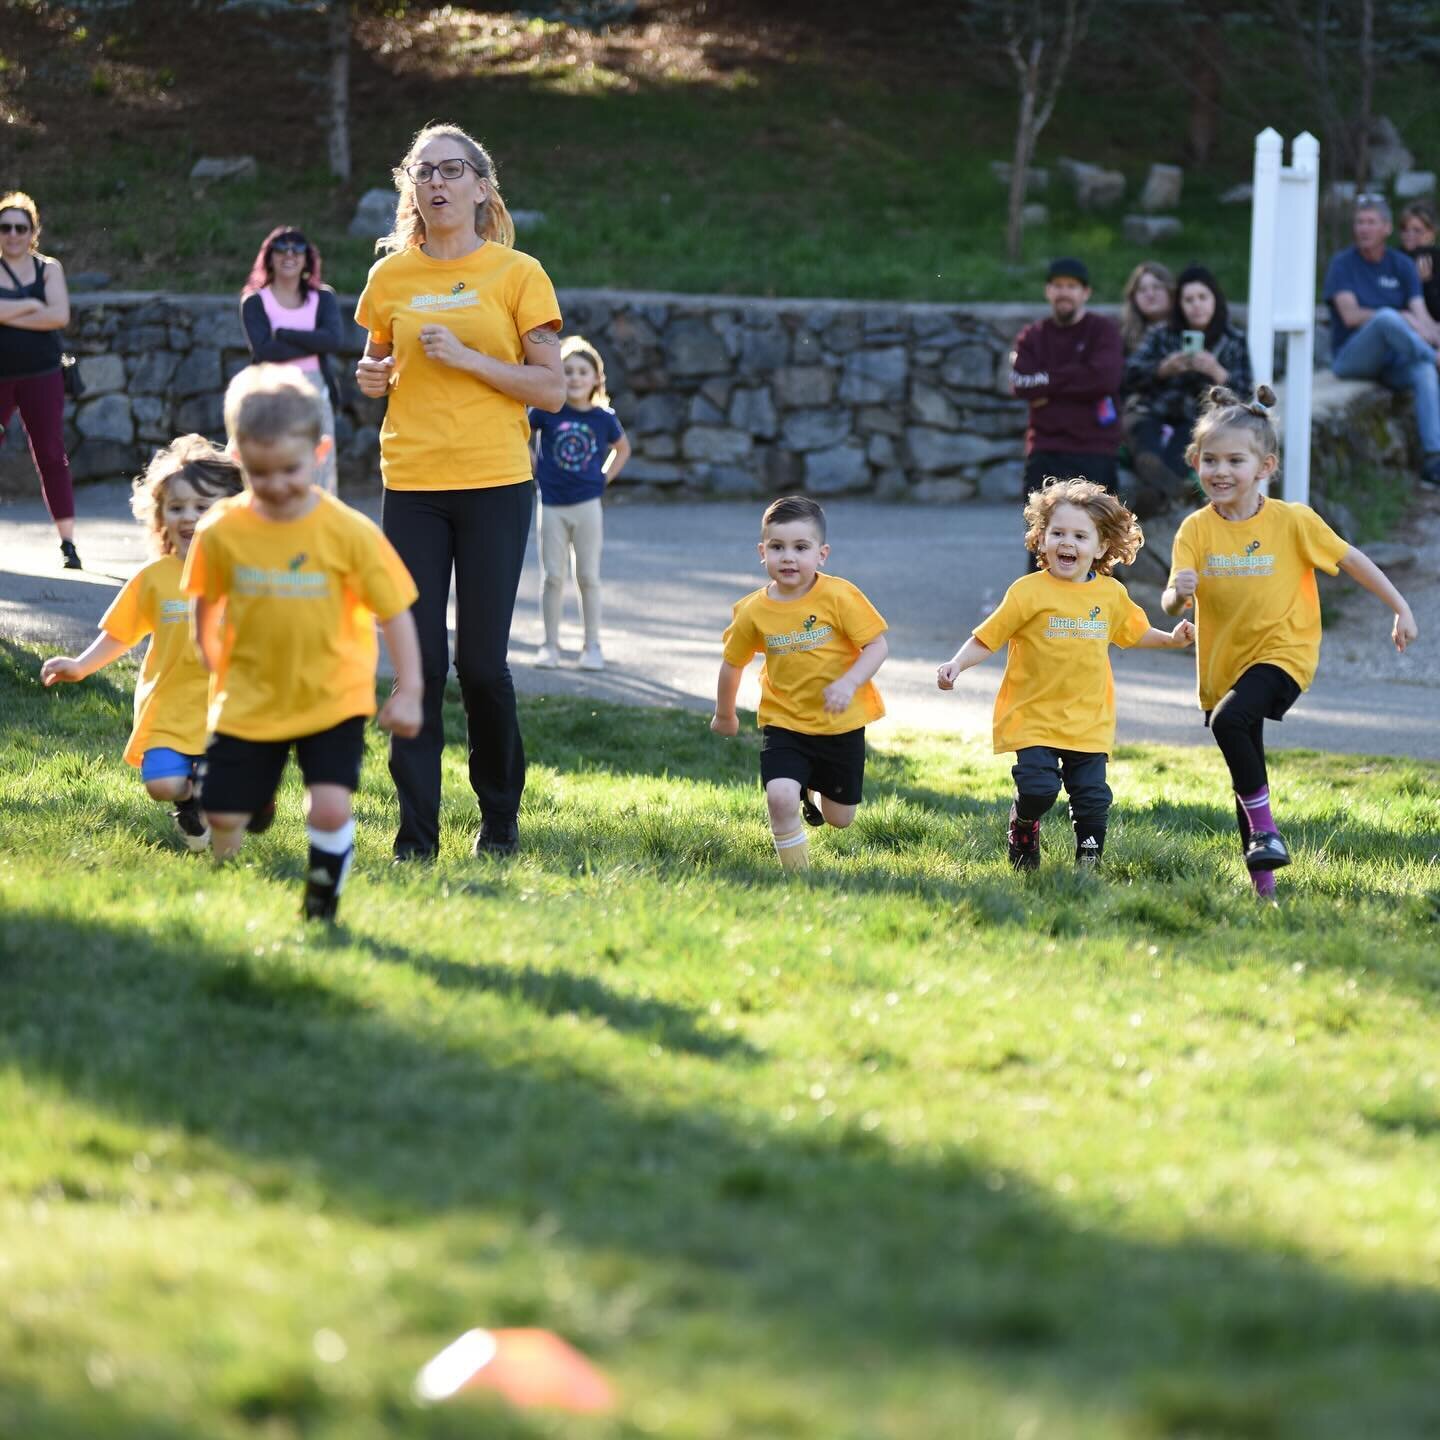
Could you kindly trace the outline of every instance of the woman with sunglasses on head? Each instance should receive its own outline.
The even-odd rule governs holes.
[[[12,415],[18,410],[41,481],[45,502],[59,534],[64,569],[82,568],[74,540],[75,507],[72,481],[63,432],[65,393],[60,332],[69,322],[71,305],[61,263],[39,253],[40,225],[36,203],[22,191],[0,195],[0,443]]]
[[[447,605],[453,572],[456,593],[455,663],[469,727],[469,776],[482,815],[474,853],[507,856],[518,847],[517,817],[525,780],[525,759],[506,651],[532,515],[533,491],[527,407],[557,412],[567,399],[560,347],[561,315],[551,282],[536,260],[513,249],[514,226],[497,187],[493,163],[480,144],[455,125],[422,128],[394,175],[399,195],[395,230],[376,244],[386,254],[371,270],[355,316],[370,336],[355,376],[364,395],[389,398],[380,439],[384,493],[382,526],[420,590],[415,608],[425,686],[423,729],[415,739],[391,738],[390,770],[399,798],[400,822],[394,845],[396,859],[431,858],[438,854],[444,690],[449,668]]]
[[[254,362],[286,363],[296,369],[315,390],[321,403],[323,432],[331,437],[328,452],[316,470],[317,479],[331,495],[337,492],[334,403],[337,398],[326,358],[343,345],[342,318],[333,288],[321,283],[321,258],[315,247],[296,228],[283,226],[272,230],[262,243],[242,294],[241,316]]]

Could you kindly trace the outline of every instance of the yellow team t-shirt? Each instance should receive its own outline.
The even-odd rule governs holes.
[[[805,596],[785,601],[770,599],[764,586],[737,602],[723,640],[725,661],[742,668],[758,653],[764,655],[758,725],[774,725],[806,734],[842,734],[859,728],[884,716],[884,705],[873,681],[859,687],[847,710],[837,715],[824,710],[823,690],[852,667],[862,648],[887,630],[885,621],[861,591],[848,581],[821,573]]]
[[[1197,634],[1197,678],[1200,708],[1211,711],[1247,669],[1262,662],[1282,668],[1304,691],[1312,682],[1318,663],[1321,639],[1321,612],[1315,569],[1334,575],[1351,546],[1308,506],[1268,498],[1255,516],[1245,521],[1227,521],[1210,505],[1186,518],[1177,532],[1172,551],[1171,585],[1176,571],[1193,568],[1198,575],[1193,611]]]
[[[1037,746],[1108,755],[1113,747],[1116,723],[1113,675],[1109,655],[1110,644],[1131,647],[1151,628],[1144,611],[1131,600],[1124,586],[1112,577],[1098,575],[1082,583],[1058,579],[1047,572],[1037,572],[1012,583],[997,610],[972,632],[992,652],[1008,642],[1007,661],[994,709],[993,740],[996,754]]]
[[[165,747],[193,757],[203,754],[206,742],[209,677],[192,639],[188,602],[181,585],[183,566],[178,556],[168,555],[149,563],[127,582],[100,621],[100,629],[123,646],[134,646],[147,635],[151,637],[135,689],[133,728],[124,753],[125,762],[140,767],[145,750]]]
[[[394,376],[380,438],[384,485],[395,490],[452,490],[496,487],[529,481],[532,473],[527,406],[463,371],[426,356],[418,338],[421,326],[433,323],[448,326],[465,346],[510,364],[524,363],[522,337],[534,328],[559,326],[562,318],[552,284],[537,260],[507,246],[490,241],[460,259],[432,259],[417,246],[383,258],[372,267],[355,316],[376,343],[393,346]]]
[[[289,740],[320,732],[353,717],[375,714],[375,675],[378,651],[374,619],[388,620],[411,606],[418,595],[414,582],[387,539],[371,520],[317,489],[318,505],[299,520],[279,522],[256,513],[248,493],[215,504],[196,529],[182,582],[188,595],[223,604],[220,662],[212,681],[209,730],[255,741]]]

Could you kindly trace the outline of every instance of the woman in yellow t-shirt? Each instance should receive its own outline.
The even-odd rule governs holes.
[[[1314,678],[1321,646],[1321,612],[1315,570],[1343,571],[1396,612],[1391,636],[1398,651],[1416,638],[1417,629],[1408,604],[1379,568],[1307,506],[1266,498],[1263,486],[1278,469],[1278,438],[1267,412],[1276,399],[1263,384],[1249,403],[1222,386],[1210,389],[1186,456],[1211,503],[1187,517],[1174,538],[1170,581],[1160,603],[1170,616],[1194,605],[1199,701],[1230,772],[1245,863],[1257,895],[1268,899],[1275,891],[1274,871],[1291,862],[1271,812],[1263,737],[1265,719],[1280,720]]]
[[[422,128],[393,174],[400,195],[394,231],[376,244],[386,254],[371,270],[355,316],[370,336],[355,376],[363,394],[389,398],[380,439],[384,493],[382,528],[417,583],[420,597],[413,609],[420,639],[425,686],[424,725],[415,739],[391,738],[390,769],[399,800],[400,822],[394,846],[397,858],[431,858],[438,852],[444,688],[449,669],[447,606],[453,573],[456,592],[455,661],[469,729],[469,776],[482,812],[475,853],[510,854],[518,845],[517,817],[525,778],[525,759],[506,651],[531,520],[532,493],[527,406],[557,412],[566,396],[560,353],[561,317],[552,285],[538,261],[513,249],[514,228],[495,181],[494,164],[480,144],[455,125]]]

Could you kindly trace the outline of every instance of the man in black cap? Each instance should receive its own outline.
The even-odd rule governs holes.
[[[1123,371],[1123,342],[1118,327],[1108,319],[1085,311],[1091,292],[1088,270],[1082,261],[1069,257],[1053,260],[1048,267],[1045,294],[1052,315],[1021,330],[1011,360],[1011,393],[1029,403],[1025,473],[1025,492],[1040,488],[1046,476],[1083,477],[1116,491],[1116,454],[1121,438],[1116,399]],[[1027,571],[1036,562],[1027,550]]]

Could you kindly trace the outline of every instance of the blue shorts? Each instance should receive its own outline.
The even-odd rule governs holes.
[[[141,779],[145,782],[162,779],[192,777],[201,757],[188,755],[171,748],[155,747],[145,751],[142,756]]]

